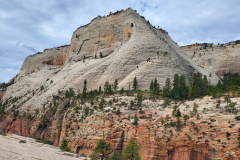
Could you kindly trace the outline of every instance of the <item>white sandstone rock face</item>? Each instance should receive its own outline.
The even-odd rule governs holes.
[[[205,70],[184,55],[184,50],[179,47],[170,37],[166,31],[152,27],[144,18],[131,9],[115,13],[106,17],[98,17],[92,20],[90,24],[79,28],[73,33],[70,46],[63,46],[58,48],[48,49],[42,53],[27,57],[19,73],[14,79],[14,84],[9,86],[3,98],[3,101],[11,97],[18,97],[23,96],[21,100],[22,102],[20,106],[26,107],[39,108],[48,103],[54,94],[61,90],[72,88],[76,91],[83,89],[83,83],[86,78],[87,82],[87,88],[89,92],[92,89],[98,89],[99,86],[103,86],[106,81],[113,83],[115,79],[118,79],[119,85],[119,89],[123,88],[128,90],[129,82],[132,90],[132,81],[136,75],[140,90],[149,89],[150,81],[157,78],[161,88],[164,84],[167,77],[173,80],[174,74],[185,75],[187,80],[192,72],[198,72],[208,76],[209,82],[216,85],[218,78],[214,73],[209,77],[210,71]],[[101,52],[102,58],[100,56]]]
[[[186,52],[184,54],[189,58],[190,58],[194,61],[200,66],[206,70],[216,74],[218,77],[222,77],[225,74],[229,74],[240,73],[240,62],[239,64],[240,59],[239,55],[240,49],[240,42],[238,41],[235,41],[219,45],[215,45],[207,44],[207,46],[205,49],[204,44],[197,44],[180,47]]]
[[[35,142],[35,139],[29,138],[16,135],[12,135],[4,136],[0,135],[1,146],[0,147],[0,159],[5,160],[20,160],[18,159],[27,160],[37,159],[42,160],[51,160],[55,159],[60,160],[90,160],[90,158],[86,157],[79,157],[81,156],[73,153],[61,151],[60,148],[56,147],[46,144]],[[25,143],[20,143],[22,141]]]

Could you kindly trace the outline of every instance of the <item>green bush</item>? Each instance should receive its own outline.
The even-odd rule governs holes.
[[[60,149],[64,150],[65,151],[70,152],[71,150],[68,146],[67,142],[68,143],[69,142],[65,139],[63,139]]]

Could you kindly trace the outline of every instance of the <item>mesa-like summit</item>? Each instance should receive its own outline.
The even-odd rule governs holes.
[[[47,49],[43,51],[27,57],[24,62],[19,73],[6,84],[0,84],[0,131],[3,135],[14,134],[37,139],[36,143],[40,142],[52,144],[66,151],[73,150],[72,156],[79,157],[83,155],[103,158],[117,156],[124,159],[129,159],[128,151],[127,146],[133,143],[140,147],[135,156],[145,160],[149,159],[154,160],[208,160],[227,159],[236,160],[240,158],[239,125],[237,114],[239,114],[240,77],[238,75],[240,69],[239,62],[240,40],[223,44],[214,45],[209,43],[196,44],[180,47],[172,40],[167,31],[153,26],[142,16],[130,8],[115,12],[103,17],[99,16],[93,19],[89,24],[80,27],[73,32],[70,45]],[[97,151],[100,143],[110,143],[110,148],[106,146],[104,154]],[[27,158],[26,154],[16,148],[14,152],[21,158]],[[4,158],[9,158],[10,150],[4,152],[0,147],[0,155]],[[38,154],[33,158],[39,158]]]

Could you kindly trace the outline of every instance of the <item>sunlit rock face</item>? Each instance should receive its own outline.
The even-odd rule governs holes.
[[[224,74],[230,74],[232,75],[236,73],[240,74],[240,62],[239,64],[240,59],[239,55],[240,49],[240,41],[238,40],[239,41],[228,42],[230,43],[216,45],[210,44],[197,44],[185,46],[180,47],[185,51],[185,55],[189,58],[196,62],[199,66],[203,67],[204,69],[216,74],[219,78],[222,78]]]

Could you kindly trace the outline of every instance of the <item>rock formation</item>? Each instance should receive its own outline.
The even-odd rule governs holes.
[[[240,66],[239,62],[240,60],[239,56],[240,46],[240,41],[238,40],[236,41],[230,42],[225,44],[221,44],[215,45],[207,43],[200,44],[196,44],[180,47],[185,51],[185,55],[189,58],[190,58],[198,64],[198,65],[206,70],[210,71],[211,73],[215,73],[218,77],[223,78],[221,77],[225,74],[229,74],[240,73]]]
[[[69,147],[75,152],[89,156],[93,153],[99,138],[111,143],[112,148],[121,154],[131,139],[136,139],[136,143],[140,148],[140,154],[143,160],[149,159],[154,160],[175,160],[180,159],[193,160],[208,160],[229,158],[236,160],[240,155],[238,147],[238,125],[233,114],[228,115],[230,119],[215,117],[214,121],[222,123],[213,123],[210,117],[218,113],[224,117],[221,110],[207,110],[205,115],[196,120],[196,115],[191,114],[189,120],[182,125],[180,130],[176,129],[176,118],[165,119],[167,114],[171,116],[173,106],[178,105],[184,114],[189,114],[190,110],[183,104],[177,104],[173,101],[167,108],[163,107],[164,100],[149,100],[149,95],[143,95],[144,100],[141,106],[137,105],[137,95],[130,96],[117,94],[109,95],[100,94],[90,99],[81,99],[78,95],[83,89],[84,80],[87,79],[87,91],[97,89],[107,81],[112,84],[116,78],[119,83],[119,89],[123,88],[128,89],[136,75],[140,90],[148,90],[152,79],[156,78],[162,87],[167,77],[173,80],[174,74],[185,75],[187,79],[195,72],[199,72],[207,77],[211,84],[216,84],[219,80],[215,73],[198,65],[185,55],[185,51],[173,41],[165,30],[155,28],[141,16],[131,9],[114,13],[106,17],[99,16],[86,25],[79,28],[73,33],[70,45],[49,49],[26,58],[19,73],[9,82],[0,107],[4,106],[5,110],[0,110],[0,132],[50,140],[59,147],[65,137],[68,141]],[[199,109],[199,113],[205,113],[203,105],[210,102],[213,108],[216,100],[207,99]],[[132,125],[135,113],[140,118],[138,126]],[[128,109],[132,100],[138,109]],[[190,101],[185,103],[189,105],[192,111],[194,103]],[[226,130],[231,134],[231,138],[226,137]],[[70,96],[66,96],[68,92],[77,93]],[[116,114],[116,109],[120,110],[121,114]],[[160,123],[163,118],[166,125]],[[140,108],[143,112],[139,112]]]
[[[35,92],[43,86],[45,92],[40,94],[36,94],[23,106],[41,107],[45,103],[50,100],[49,97],[61,90],[72,88],[76,91],[83,89],[83,80],[88,79],[87,87],[89,90],[94,89],[98,89],[99,86],[103,86],[106,81],[113,83],[116,78],[119,83],[119,88],[128,88],[129,84],[132,84],[134,77],[138,79],[139,89],[143,90],[148,89],[151,81],[156,78],[160,84],[160,87],[164,85],[166,78],[173,79],[174,74],[185,75],[187,79],[194,72],[199,72],[205,75],[209,76],[209,72],[204,70],[182,54],[185,52],[170,38],[167,32],[161,29],[157,29],[152,26],[141,16],[131,9],[126,10],[114,13],[106,17],[98,17],[92,20],[90,24],[81,27],[74,31],[71,40],[70,46],[65,46],[49,49],[45,49],[43,53],[39,53],[27,57],[18,75],[14,79],[14,84],[8,88],[3,99],[5,100],[11,97],[18,97],[29,92]],[[211,84],[216,84],[219,78],[212,72],[212,76],[208,78]]]
[[[90,160],[90,158],[83,157],[83,156],[67,152],[62,152],[59,148],[49,145],[36,142],[35,143],[35,139],[32,138],[13,135],[4,136],[0,135],[1,146],[0,147],[0,156],[1,160],[14,160],[18,159],[31,160],[35,159],[48,160],[58,159],[59,160]]]
[[[181,159],[188,160],[205,160],[226,159],[238,160],[240,156],[240,150],[238,147],[239,132],[240,124],[236,121],[231,113],[221,113],[221,109],[216,110],[213,105],[217,100],[210,97],[193,101],[187,101],[179,106],[182,114],[189,114],[196,102],[199,106],[198,111],[202,115],[198,118],[192,115],[182,126],[180,130],[177,130],[175,125],[177,118],[172,116],[172,107],[177,104],[173,101],[169,107],[162,110],[162,106],[163,100],[155,101],[147,100],[152,104],[156,104],[151,106],[147,106],[142,109],[145,113],[141,114],[135,110],[128,110],[122,102],[129,103],[136,98],[129,96],[118,96],[119,101],[111,105],[117,107],[121,110],[120,116],[110,111],[103,113],[97,110],[91,115],[83,119],[81,117],[85,111],[81,109],[81,105],[77,110],[75,106],[79,106],[75,100],[73,106],[64,111],[64,105],[60,105],[55,113],[48,107],[45,112],[44,110],[39,111],[39,115],[33,117],[29,117],[29,113],[24,116],[24,114],[16,118],[7,114],[1,119],[0,127],[5,133],[22,135],[27,137],[30,136],[53,141],[55,146],[59,146],[64,137],[68,140],[68,144],[72,150],[79,154],[85,154],[89,157],[93,152],[99,139],[103,139],[111,143],[112,151],[116,150],[121,154],[131,139],[135,139],[137,144],[140,148],[140,152],[141,158],[145,160],[149,159],[154,160],[177,160]],[[132,124],[134,113],[139,117],[143,115],[149,118],[140,118],[137,127]],[[105,100],[108,101],[118,95],[112,95]],[[237,102],[239,98],[231,98],[231,102]],[[40,124],[47,125],[44,129],[39,128]],[[167,114],[173,117],[168,120],[165,118]],[[160,124],[163,118],[165,122],[164,125]],[[85,106],[91,106],[90,103],[86,103]],[[220,104],[225,107],[226,102]],[[56,100],[57,104],[62,100]],[[183,118],[180,118],[183,124]],[[204,109],[206,106],[207,110]]]

